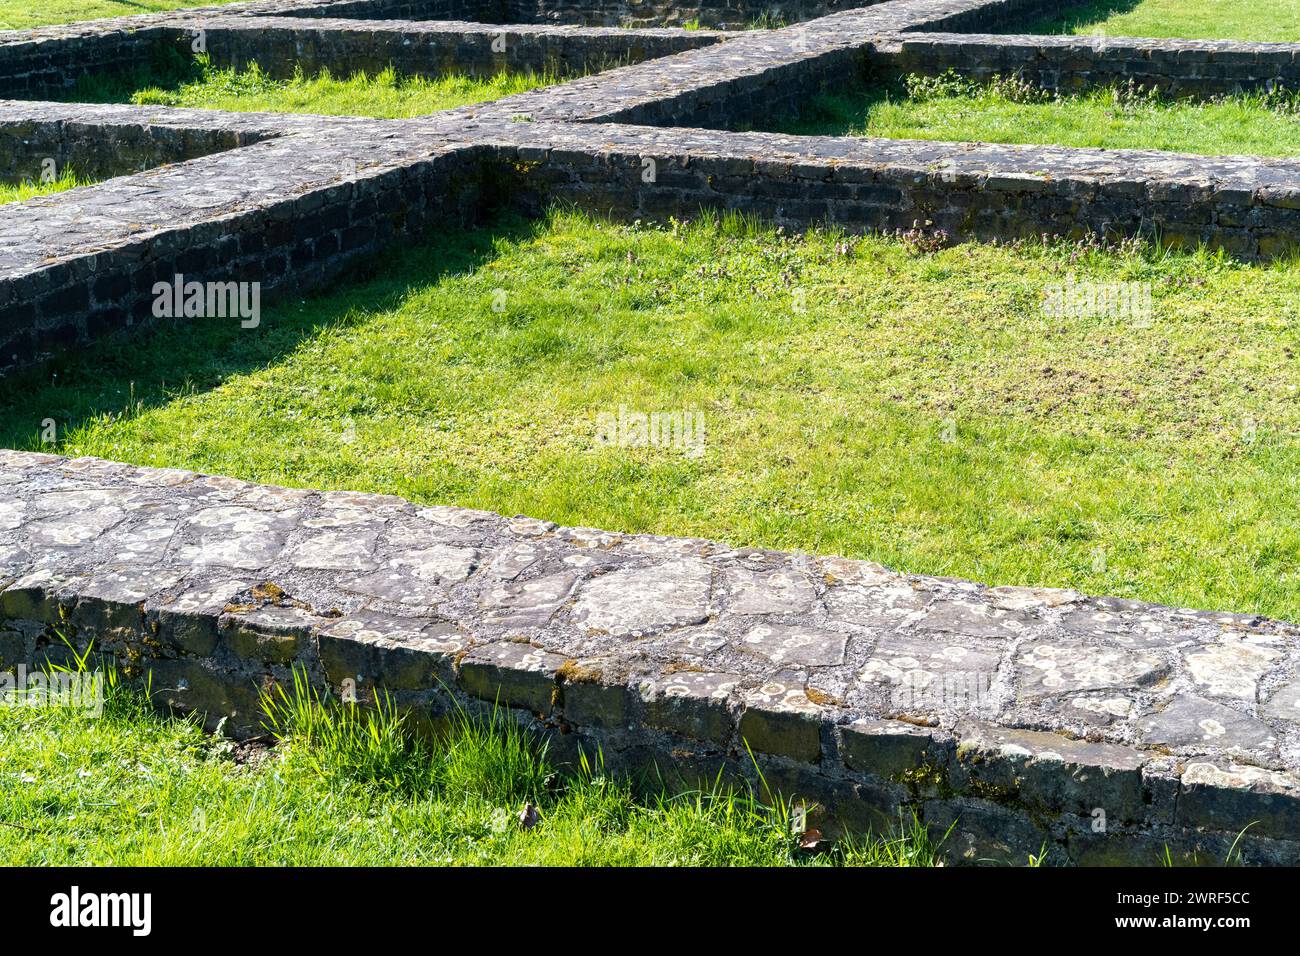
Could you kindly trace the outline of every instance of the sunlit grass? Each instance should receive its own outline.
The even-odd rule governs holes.
[[[49,195],[87,184],[85,180],[79,179],[74,173],[67,171],[47,182],[29,180],[16,184],[0,184],[0,204],[22,201],[41,196]]]
[[[1070,4],[1060,13],[1026,25],[1017,24],[1013,33],[1059,33],[1100,34],[1113,36],[1224,39],[1267,42],[1300,42],[1300,0],[1094,0],[1089,3]]]
[[[40,26],[120,16],[162,12],[189,7],[208,7],[226,4],[238,0],[0,0],[0,29],[25,29]]]
[[[1300,619],[1300,541],[1297,367],[1300,265],[1245,265],[1211,255],[968,244],[930,254],[887,239],[852,240],[819,231],[797,239],[737,222],[637,229],[559,213],[536,226],[508,221],[477,232],[450,234],[389,258],[378,275],[328,295],[266,308],[256,331],[213,319],[164,328],[142,342],[103,345],[42,376],[13,380],[0,390],[0,444],[211,472],[300,487],[351,488],[611,529],[721,538],[738,544],[867,557],[904,570],[1011,584],[1070,586],[1089,592]],[[602,445],[600,417],[630,411],[701,411],[706,426],[703,456],[672,447]],[[1147,289],[1152,314],[1053,314],[1044,303],[1070,281]],[[58,422],[58,444],[40,442],[47,417]]]

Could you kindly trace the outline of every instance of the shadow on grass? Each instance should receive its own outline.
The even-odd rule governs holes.
[[[1111,17],[1130,12],[1141,4],[1144,0],[1089,0],[1085,3],[1071,3],[1066,10],[1035,18],[1027,24],[996,31],[1005,34],[1019,34],[1044,35],[1073,33],[1079,29],[1093,26],[1104,22]]]
[[[902,84],[874,85],[859,83],[834,93],[820,93],[802,105],[798,113],[775,117],[769,122],[756,128],[762,131],[792,135],[841,137],[865,129],[874,110],[887,102],[907,98],[908,94]]]
[[[131,415],[167,404],[180,396],[210,391],[229,379],[273,364],[325,329],[352,325],[370,314],[399,306],[408,295],[458,275],[472,272],[493,258],[495,242],[524,240],[545,228],[545,220],[528,220],[513,214],[500,214],[480,226],[447,232],[413,247],[394,247],[365,266],[354,267],[328,287],[295,302],[291,293],[264,309],[257,329],[243,330],[237,320],[160,320],[135,334],[119,335],[35,369],[0,379],[0,448],[41,450],[42,421],[57,421],[61,436],[102,415]]]
[[[201,80],[205,74],[205,61],[185,55],[173,47],[155,47],[148,57],[132,65],[78,78],[75,84],[62,91],[42,94],[41,98],[74,103],[115,104],[131,103],[134,95],[141,90],[152,89],[174,92],[186,84]]]

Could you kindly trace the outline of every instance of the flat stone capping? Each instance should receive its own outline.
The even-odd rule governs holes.
[[[39,665],[64,653],[58,634],[111,655],[132,675],[151,672],[158,702],[220,718],[237,734],[258,733],[257,691],[302,669],[315,684],[370,699],[382,688],[418,717],[435,721],[451,707],[505,705],[564,759],[599,746],[614,770],[657,769],[679,784],[762,775],[771,789],[803,799],[827,827],[880,827],[913,810],[940,833],[953,826],[945,847],[956,859],[1021,861],[1047,847],[1049,863],[1158,863],[1167,847],[1175,859],[1221,863],[1239,832],[1244,862],[1295,864],[1300,852],[1300,629],[1249,615],[1194,611],[1052,589],[1005,587],[895,573],[870,562],[741,548],[714,541],[616,533],[367,494],[282,488],[187,472],[0,450],[0,666]]]

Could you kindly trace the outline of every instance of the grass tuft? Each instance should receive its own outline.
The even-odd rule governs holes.
[[[83,185],[87,185],[89,181],[79,178],[72,169],[65,169],[59,177],[48,182],[29,180],[16,184],[0,184],[0,204],[22,201],[66,191]]]
[[[160,716],[138,688],[115,678],[108,680],[110,703],[100,720],[71,709],[0,707],[0,851],[12,864],[211,865],[537,864],[542,865],[930,865],[937,861],[922,826],[872,840],[848,841],[817,857],[801,855],[790,827],[789,802],[760,803],[751,793],[722,789],[675,795],[659,791],[638,794],[627,780],[607,772],[598,753],[564,774],[548,764],[546,750],[500,708],[475,716],[459,710],[441,734],[413,736],[404,714],[385,698],[368,708],[337,701],[314,690],[300,672],[291,685],[262,696],[276,748],[251,752],[203,733],[196,720]],[[85,651],[70,667],[101,666]]]

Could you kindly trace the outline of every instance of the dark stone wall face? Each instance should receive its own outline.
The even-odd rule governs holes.
[[[1196,161],[1184,158],[1185,176],[1149,180],[1106,177],[1102,151],[1087,151],[1098,163],[1091,169],[1063,164],[1068,149],[984,146],[974,153],[949,144],[896,141],[880,148],[866,143],[849,152],[836,139],[780,137],[754,133],[745,139],[700,131],[692,134],[688,149],[675,149],[665,137],[646,141],[641,149],[608,148],[598,156],[559,146],[546,150],[524,147],[506,153],[508,164],[530,163],[519,194],[523,209],[536,211],[557,198],[619,219],[652,221],[696,215],[702,210],[741,211],[797,231],[819,223],[857,233],[912,232],[938,242],[960,239],[1036,240],[1045,235],[1073,239],[1095,236],[1110,239],[1141,235],[1179,248],[1204,244],[1242,258],[1265,258],[1283,253],[1300,233],[1300,190],[1251,189],[1249,162],[1219,168],[1225,177],[1213,188],[1196,179]],[[655,161],[655,182],[647,183],[642,176],[647,157]],[[798,156],[779,154],[794,139],[802,139]],[[1055,170],[1052,175],[1019,171],[1020,167]],[[1143,158],[1159,163],[1160,154],[1144,153]]]
[[[148,64],[168,49],[188,50],[189,42],[174,28],[156,26],[132,30],[109,29],[87,34],[55,35],[33,40],[0,44],[0,95],[12,98],[56,98],[64,95],[82,78],[110,74],[132,65]]]
[[[426,23],[405,25],[388,23],[358,30],[355,23],[342,20],[323,21],[327,28],[304,27],[285,18],[264,18],[252,29],[245,22],[218,24],[207,29],[208,52],[216,65],[243,68],[254,63],[271,76],[289,77],[297,67],[310,75],[326,68],[336,75],[381,71],[390,66],[403,75],[435,77],[454,73],[476,76],[526,72],[568,77],[661,57],[721,42],[724,36],[710,31],[592,29],[562,32],[519,26],[486,27],[480,24]]]
[[[0,118],[0,181],[12,184],[39,181],[50,160],[57,172],[71,170],[80,179],[97,181],[130,174],[165,164],[180,162],[255,143],[264,137],[256,131],[136,125],[127,124],[110,127],[89,123],[6,122]]]
[[[1300,65],[1295,44],[1115,38],[1000,36],[971,36],[944,34],[901,38],[899,42],[877,46],[867,57],[870,76],[877,79],[892,79],[908,74],[935,76],[951,71],[978,82],[1000,76],[1015,76],[1044,89],[1068,93],[1095,87],[1130,83],[1177,97],[1198,98],[1249,92],[1300,89]]]

